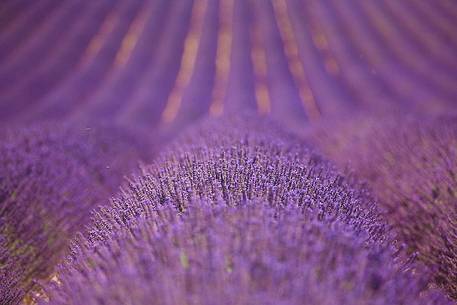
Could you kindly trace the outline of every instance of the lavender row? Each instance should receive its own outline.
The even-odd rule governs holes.
[[[2,287],[0,299],[8,299],[8,295],[12,293],[11,300],[5,304],[17,304],[16,298],[34,288],[36,280],[49,277],[54,267],[68,247],[68,243],[77,230],[81,230],[89,219],[91,210],[97,206],[106,203],[108,197],[116,192],[123,179],[123,175],[135,168],[139,159],[147,159],[148,151],[152,155],[154,149],[147,144],[139,142],[128,132],[112,127],[80,128],[51,124],[25,128],[12,128],[2,133],[0,172],[0,258],[1,266],[0,270]]]
[[[457,298],[457,213],[456,198],[457,182],[455,175],[457,155],[456,147],[457,130],[454,117],[427,118],[414,116],[404,117],[382,117],[359,115],[356,120],[348,120],[326,125],[311,136],[325,154],[342,166],[351,166],[360,178],[364,179],[374,191],[384,211],[385,217],[399,234],[399,238],[406,244],[408,253],[416,256],[434,271],[434,279],[436,284],[446,289],[451,296]]]
[[[427,280],[414,274],[420,272],[413,264],[396,262],[393,247],[366,244],[366,235],[349,230],[348,225],[337,220],[304,213],[302,208],[292,203],[285,206],[277,206],[257,200],[246,200],[234,207],[223,201],[190,201],[182,212],[176,213],[176,203],[170,202],[151,209],[149,214],[135,219],[112,235],[110,241],[94,248],[82,248],[71,264],[61,267],[58,279],[46,289],[47,298],[39,303],[43,305],[102,304],[260,304],[426,304],[452,304],[441,293],[427,288]]]
[[[209,113],[234,111],[247,108],[270,114],[285,123],[298,124],[320,116],[335,115],[358,108],[436,113],[453,107],[457,92],[455,88],[457,61],[455,54],[457,43],[454,18],[457,7],[448,1],[401,3],[395,1],[358,3],[347,1],[289,1],[260,3],[241,1],[184,1],[177,3],[150,0],[140,3],[136,1],[104,1],[88,4],[83,1],[57,4],[47,0],[35,5],[22,3],[6,6],[3,18],[6,27],[0,34],[0,81],[0,118],[5,122],[68,118],[76,121],[88,117],[154,126],[166,121],[180,127]]]
[[[268,119],[262,119],[255,115],[241,115],[219,119],[210,119],[183,133],[172,143],[149,165],[142,168],[142,175],[129,179],[128,185],[122,189],[119,196],[115,197],[110,205],[98,211],[95,215],[92,228],[88,234],[88,238],[94,245],[109,238],[110,234],[139,216],[148,214],[150,209],[170,201],[174,202],[178,211],[185,209],[188,202],[196,198],[211,201],[223,201],[228,205],[233,206],[245,200],[260,199],[275,205],[285,205],[292,202],[300,206],[305,210],[312,210],[322,216],[330,216],[342,220],[358,230],[368,232],[373,240],[385,239],[386,229],[383,221],[379,216],[375,202],[367,191],[360,187],[356,181],[350,178],[346,178],[329,163],[316,154],[303,143]]]
[[[151,165],[144,167],[142,176],[134,178],[109,205],[96,212],[88,231],[74,240],[71,254],[52,283],[47,285],[43,304],[102,304],[106,303],[133,304],[174,304],[178,303],[201,304],[219,303],[312,304],[444,304],[449,301],[439,292],[428,289],[429,277],[419,264],[398,255],[399,248],[368,192],[349,178],[344,178],[330,164],[314,153],[302,142],[270,121],[247,115],[206,121],[178,137]]]

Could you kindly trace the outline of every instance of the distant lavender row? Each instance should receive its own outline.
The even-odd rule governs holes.
[[[227,206],[225,201],[207,202],[203,201],[189,202],[183,212],[176,213],[175,203],[169,202],[150,210],[148,215],[134,220],[127,226],[113,233],[109,242],[94,249],[80,248],[75,260],[61,269],[58,280],[50,285],[46,291],[50,302],[42,300],[41,305],[118,304],[130,305],[157,304],[263,304],[267,305],[318,304],[322,305],[351,304],[403,304],[445,305],[451,303],[439,292],[427,290],[427,280],[416,276],[407,268],[414,268],[411,264],[400,265],[395,262],[392,247],[386,246],[366,245],[366,234],[354,232],[345,224],[333,219],[304,215],[301,207],[291,204],[284,206],[276,206],[256,200],[248,200],[233,207]]]
[[[108,197],[117,190],[126,171],[134,168],[143,154],[140,150],[147,151],[147,146],[139,143],[127,132],[114,128],[102,127],[94,129],[84,128],[79,129],[60,125],[46,125],[27,128],[10,129],[3,134],[0,149],[0,270],[1,281],[0,299],[12,298],[5,304],[17,304],[19,296],[31,289],[35,280],[48,277],[64,251],[76,230],[80,230],[87,221],[93,208],[106,202]]]
[[[385,210],[385,218],[391,223],[407,246],[410,254],[416,255],[435,272],[435,282],[446,289],[452,297],[457,298],[457,140],[457,125],[454,117],[441,117],[436,119],[412,117],[405,118],[391,117],[359,117],[355,120],[331,124],[314,135],[314,140],[326,154],[343,166],[350,164],[362,179],[366,179],[380,200],[382,206]]]
[[[208,113],[219,88],[225,88],[224,112],[230,108],[242,109],[258,107],[258,111],[271,111],[272,115],[286,123],[302,124],[318,108],[323,115],[336,115],[359,108],[382,110],[436,112],[455,108],[457,64],[457,42],[455,17],[457,6],[448,0],[407,3],[396,1],[357,3],[333,0],[327,2],[294,0],[269,3],[243,2],[232,6],[210,2],[202,6],[200,1],[125,1],[120,2],[103,0],[89,3],[82,1],[67,3],[23,3],[6,5],[0,17],[0,123],[36,120],[89,117],[110,120],[118,119],[131,123],[141,122],[149,126],[158,124],[171,96],[183,92],[175,123],[180,126]],[[228,65],[222,74],[216,66],[222,60]],[[230,44],[221,50],[219,42],[226,36]],[[259,88],[263,88],[263,107],[258,99]],[[186,41],[193,40],[192,48],[186,48]],[[186,82],[181,82],[183,75],[188,75]]]

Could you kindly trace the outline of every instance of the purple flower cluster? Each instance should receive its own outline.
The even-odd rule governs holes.
[[[385,211],[385,217],[392,225],[402,242],[406,244],[408,253],[415,255],[434,271],[435,282],[441,287],[445,288],[452,297],[457,298],[457,180],[456,176],[457,162],[457,125],[454,118],[444,117],[433,119],[411,117],[400,120],[390,117],[382,119],[368,117],[360,120],[340,124],[340,126],[316,133],[314,140],[328,156],[343,166],[349,161],[351,165],[359,175],[369,183]]]
[[[56,280],[46,286],[46,296],[40,304],[181,304],[366,304],[451,304],[440,292],[430,289],[428,273],[412,260],[404,260],[369,194],[352,181],[345,178],[298,140],[269,121],[251,117],[209,121],[190,130],[172,143],[152,165],[143,168],[143,175],[133,179],[111,203],[97,211],[88,232],[74,240],[68,260],[60,266]]]
[[[15,275],[20,274],[21,270],[20,271],[21,266],[17,265],[9,254],[9,252],[7,248],[6,239],[3,235],[0,235],[0,295],[2,302],[1,304],[19,304],[24,294],[24,292],[19,284],[18,277]],[[0,222],[0,225],[3,226],[2,222]]]
[[[399,265],[395,262],[392,249],[386,246],[373,245],[367,246],[365,234],[354,232],[344,223],[330,219],[304,215],[302,208],[296,205],[276,206],[256,200],[249,200],[233,207],[219,201],[210,203],[203,201],[189,202],[183,212],[176,213],[175,205],[171,202],[151,210],[147,217],[141,217],[113,234],[109,242],[94,248],[82,248],[75,260],[61,270],[59,280],[50,285],[48,293],[51,302],[42,301],[42,305],[112,304],[290,304],[451,304],[441,294],[427,289],[426,281],[417,277],[408,269],[411,265]]]
[[[126,170],[135,166],[141,156],[138,152],[140,146],[127,137],[127,132],[123,138],[121,132],[113,127],[108,134],[106,126],[96,130],[88,129],[76,129],[58,125],[46,125],[20,129],[11,129],[3,135],[3,141],[0,147],[0,235],[1,239],[0,252],[0,299],[10,299],[6,304],[15,304],[20,295],[30,290],[34,285],[35,280],[49,277],[54,266],[60,259],[74,233],[82,228],[89,219],[91,209],[107,201],[107,197],[114,193],[119,185]]]
[[[184,133],[173,143],[150,165],[142,168],[143,175],[132,179],[118,197],[114,198],[112,204],[96,213],[93,227],[89,232],[89,239],[95,242],[102,240],[137,216],[149,213],[149,209],[170,201],[176,205],[177,210],[184,210],[190,200],[201,199],[213,202],[223,202],[228,205],[234,206],[246,200],[260,199],[274,205],[285,205],[292,202],[307,210],[315,211],[320,215],[341,219],[355,228],[369,232],[372,239],[385,239],[385,226],[377,212],[375,202],[363,188],[356,187],[356,182],[343,176],[327,162],[309,149],[306,145],[271,122],[254,116],[246,115],[237,118],[231,117],[219,120],[210,120]]]

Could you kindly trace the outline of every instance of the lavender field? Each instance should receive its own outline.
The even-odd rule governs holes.
[[[94,0],[0,0],[0,305],[414,305],[457,305],[457,2],[450,0]]]

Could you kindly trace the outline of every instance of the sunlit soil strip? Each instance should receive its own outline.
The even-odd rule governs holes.
[[[252,13],[254,16],[251,29],[251,57],[255,78],[255,90],[256,102],[259,114],[268,114],[271,110],[271,100],[270,95],[267,84],[267,70],[268,68],[265,49],[262,40],[259,18],[259,15],[254,12],[256,12],[254,0],[250,2],[254,5],[252,5]]]
[[[326,34],[323,30],[314,14],[307,14],[308,22],[309,27],[310,25],[310,31],[313,42],[318,51],[322,54],[324,61],[324,66],[326,71],[333,76],[339,76],[341,71],[340,67],[337,60],[329,46],[329,42],[328,42]]]
[[[113,31],[116,21],[119,17],[119,12],[118,8],[117,3],[111,9],[108,15],[103,22],[99,30],[89,43],[89,44],[83,55],[81,60],[79,63],[78,68],[86,67],[90,63],[91,63],[100,51],[110,33]]]
[[[43,300],[47,302],[49,301],[49,298],[42,287],[38,286],[33,291],[26,295],[22,301],[21,305],[37,305],[39,300]],[[49,282],[54,283],[60,286],[61,282],[58,277],[57,274],[50,275]]]
[[[231,52],[233,36],[233,22],[234,0],[221,0],[219,4],[219,28],[217,45],[216,58],[215,84],[212,93],[212,102],[209,111],[211,116],[218,116],[222,114],[224,106],[224,100],[227,88],[231,62]]]
[[[131,24],[126,35],[122,41],[121,46],[115,58],[114,66],[117,68],[121,67],[125,65],[129,59],[131,55],[133,50],[136,45],[141,34],[145,26],[149,16],[150,10],[143,7],[142,9],[141,7],[137,16],[136,15],[134,20]],[[151,6],[151,1],[147,3]]]
[[[180,68],[173,88],[169,96],[164,110],[162,114],[162,122],[167,123],[171,123],[176,117],[181,106],[184,92],[189,83],[195,67],[195,64],[203,30],[205,12],[208,4],[208,0],[196,0],[193,4],[190,26],[189,31],[185,39],[183,55],[181,59]]]
[[[294,32],[289,17],[287,4],[285,0],[275,0],[272,1],[275,18],[278,25],[283,46],[287,59],[289,70],[293,77],[299,92],[300,97],[307,116],[312,120],[318,119],[320,115],[320,111],[315,99],[314,95],[311,89],[302,63],[300,57],[297,42],[294,36]]]

